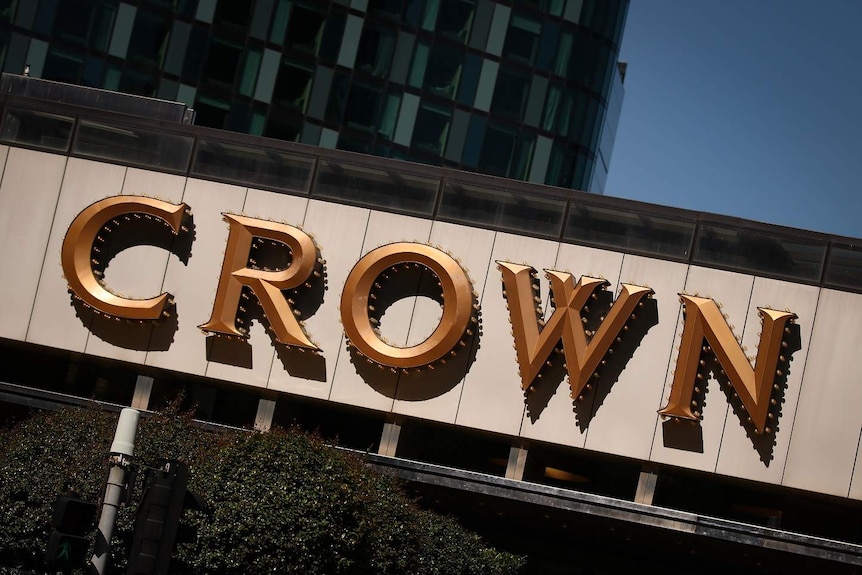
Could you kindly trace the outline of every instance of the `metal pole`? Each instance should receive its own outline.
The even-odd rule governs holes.
[[[121,411],[110,453],[110,470],[106,486],[95,545],[94,554],[91,559],[94,574],[104,575],[110,550],[110,543],[116,521],[117,512],[123,497],[126,486],[126,469],[129,459],[133,454],[135,440],[140,412],[131,408],[126,408]]]

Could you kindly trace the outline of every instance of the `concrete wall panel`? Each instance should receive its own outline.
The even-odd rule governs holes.
[[[694,423],[657,420],[650,460],[710,472],[715,472],[722,433],[730,409],[726,393],[711,374],[704,382],[706,393],[700,423]],[[744,335],[745,322],[750,303],[753,280],[751,276],[719,270],[690,266],[684,293],[712,298],[722,306],[723,313],[728,314],[730,324],[735,325],[734,332],[737,336]],[[667,400],[679,354],[675,349],[665,383],[662,404]],[[674,348],[678,347],[682,331],[682,313],[679,320],[674,341]],[[665,299],[661,303],[663,307],[674,305]],[[673,318],[673,313],[670,309],[666,312]]]
[[[86,312],[79,319],[71,296],[67,290],[67,283],[63,275],[60,259],[61,246],[70,225],[83,209],[100,199],[119,194],[122,188],[126,167],[74,158],[69,158],[67,165],[49,239],[30,326],[27,336],[29,342],[80,352],[84,351],[88,337],[98,337],[89,331],[92,315]],[[105,278],[107,285],[111,286],[109,270]]]
[[[399,380],[393,412],[449,423],[455,422],[463,384],[463,378],[453,385],[452,379],[447,377],[447,370],[442,366],[432,372],[427,370],[415,377],[409,374],[402,374]],[[481,300],[495,235],[492,231],[473,228],[442,222],[435,222],[431,232],[430,243],[450,252],[458,259],[473,283],[473,288]],[[410,335],[415,337],[416,331],[426,336],[440,320],[441,308],[432,301],[430,306],[417,306]],[[460,357],[451,361],[453,365],[461,366],[468,359]],[[466,355],[470,355],[470,350],[463,350]],[[481,345],[481,339],[474,343]],[[421,386],[426,389],[415,389]]]
[[[113,290],[134,297],[146,298],[155,296],[162,292],[162,287],[169,259],[173,257],[168,250],[148,245],[137,245],[124,250],[112,259],[106,271],[106,279]],[[181,203],[186,181],[185,177],[134,168],[127,168],[121,194],[154,197],[173,203]],[[129,349],[97,336],[88,338],[86,349],[86,353],[136,363],[145,363],[146,347],[139,349]],[[142,329],[152,335],[152,330],[142,325]]]
[[[579,447],[584,447],[587,435],[587,424],[591,414],[596,393],[587,391],[582,402],[577,402],[572,399],[570,386],[567,376],[560,380],[544,380],[536,384],[536,390],[528,399],[528,408],[525,412],[521,432],[522,436],[544,441]],[[584,276],[607,279],[611,284],[608,288],[609,293],[616,294],[623,257],[621,253],[567,244],[562,244],[553,269],[572,273],[576,280]],[[549,296],[543,299],[543,308],[545,319],[549,318],[553,310],[549,304]],[[547,279],[540,273],[541,282],[547,285]]]
[[[338,356],[330,400],[375,409],[388,411],[392,409],[397,383],[397,373],[381,366],[369,364],[358,354],[348,353],[345,348]],[[431,221],[423,219],[381,212],[371,212],[362,247],[362,256],[382,245],[401,241],[427,243],[430,235]],[[411,302],[416,299],[411,297],[390,307],[381,319],[380,328],[382,335],[397,346],[406,343],[413,310]],[[343,283],[331,284],[337,289],[340,300]],[[364,379],[359,373],[369,374]],[[373,382],[374,387],[368,383]]]
[[[311,339],[317,343],[322,352],[316,356],[291,350],[277,356],[273,363],[268,386],[275,390],[324,399],[329,397],[339,356],[345,353],[339,307],[341,291],[348,273],[360,255],[370,210],[318,201],[310,200],[304,221],[304,229],[313,236],[325,261],[325,274],[327,285],[322,302],[316,313],[306,320],[306,327]]]
[[[210,319],[224,256],[224,252],[229,233],[228,225],[222,219],[222,212],[241,213],[246,194],[246,188],[194,179],[188,179],[182,200],[192,209],[195,239],[187,266],[175,258],[170,258],[162,290],[173,294],[176,302],[176,318],[177,328],[169,348],[165,350],[150,348],[146,358],[147,365],[204,376],[207,366],[207,339],[197,327]]]
[[[859,354],[862,347],[862,295],[823,289],[820,295],[799,397],[782,484],[791,487],[842,496],[851,494],[851,483],[857,463],[857,453],[862,425],[862,387],[858,368]],[[860,498],[859,483],[854,481],[852,493],[855,498]]]
[[[761,327],[758,307],[792,311],[797,314],[802,349],[793,352],[789,369],[779,366],[788,373],[786,387],[782,393],[781,411],[776,424],[770,425],[776,432],[768,435],[749,437],[740,418],[731,411],[727,418],[716,469],[718,473],[777,484],[781,482],[790,440],[794,426],[794,419],[812,330],[819,292],[818,288],[756,277],[749,307],[743,340],[751,355],[756,355]]]
[[[520,237],[512,234],[497,232],[481,302],[482,314],[481,322],[482,334],[476,361],[465,380],[456,420],[456,424],[514,435],[520,434],[525,405],[508,312],[502,292],[500,271],[496,269],[496,261],[507,261],[521,264],[526,263],[538,270],[554,267],[559,247],[558,242]],[[541,282],[542,300],[546,302],[548,295],[548,283]]]
[[[4,270],[0,290],[0,336],[25,341],[38,285],[44,262],[54,213],[60,192],[66,161],[64,156],[0,146],[0,156],[4,161],[3,177],[0,183],[0,269]],[[50,272],[60,275],[59,260],[58,257]],[[67,295],[64,287],[62,295]]]
[[[276,354],[276,345],[275,341],[260,322],[256,321],[252,323],[247,344],[234,348],[242,352],[239,356],[228,354],[220,356],[211,352],[205,376],[263,388],[267,387]],[[307,198],[303,198],[248,188],[243,208],[243,214],[249,217],[286,223],[295,226],[302,226],[308,202]],[[225,344],[225,340],[213,344]]]
[[[639,324],[633,324],[636,331],[639,326],[648,328],[617,379],[604,394],[602,386],[610,383],[601,380],[597,391],[601,401],[594,401],[592,417],[587,433],[586,447],[592,450],[643,459],[649,458],[657,422],[659,418],[656,412],[661,406],[666,374],[673,356],[674,340],[680,313],[677,294],[683,290],[689,266],[684,264],[653,259],[640,256],[625,255],[619,282],[647,286],[654,290],[655,296],[652,301],[647,301],[639,314]]]

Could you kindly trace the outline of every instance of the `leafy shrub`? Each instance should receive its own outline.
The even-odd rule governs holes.
[[[141,419],[136,446],[136,462],[151,462],[164,457],[188,462],[191,472],[190,488],[207,502],[208,510],[185,512],[182,526],[195,537],[177,544],[171,572],[182,574],[298,573],[307,574],[504,574],[517,572],[524,560],[489,548],[475,535],[463,529],[454,521],[417,508],[394,479],[372,472],[360,459],[325,446],[317,438],[292,430],[276,430],[265,434],[237,431],[209,432],[193,425],[188,417],[171,413]],[[106,457],[116,423],[116,414],[94,410],[72,409],[41,413],[13,428],[0,430],[0,572],[16,572],[19,568],[38,569],[47,539],[53,501],[58,493],[70,488],[91,502],[99,499],[107,472]],[[134,524],[134,508],[120,511],[109,564],[113,573],[123,573]]]

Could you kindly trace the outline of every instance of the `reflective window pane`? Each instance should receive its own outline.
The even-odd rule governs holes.
[[[565,206],[565,201],[531,196],[514,192],[462,184],[454,182],[446,182],[438,213],[439,217],[456,221],[476,224],[482,226],[517,232],[526,232],[535,236],[559,239]]]
[[[320,160],[316,182],[312,191],[313,196],[396,210],[419,215],[429,215],[433,212],[439,180],[408,175],[396,172],[326,160]]]
[[[192,146],[193,138],[152,130],[99,123],[81,120],[72,149],[75,154],[98,159],[116,160],[131,165],[159,168],[168,171],[185,172],[188,166]]]
[[[358,71],[366,72],[378,77],[387,77],[389,72],[395,47],[395,31],[378,26],[369,23],[362,32],[362,38],[359,44],[354,67]]]
[[[819,281],[827,247],[822,244],[787,239],[762,232],[736,229],[707,224],[702,224],[699,231],[694,256],[694,262],[731,268],[756,274],[770,275],[810,281]]]
[[[862,249],[856,248],[857,249],[833,246],[830,251],[829,260],[827,265],[824,284],[828,286],[843,288],[849,288],[855,290],[862,290]]]
[[[68,149],[70,136],[74,120],[70,117],[34,111],[7,108],[3,123],[0,141],[26,145],[48,150],[64,151]]]
[[[503,50],[504,57],[530,65],[534,65],[537,54],[542,30],[541,22],[515,13],[511,18]]]
[[[200,139],[198,144],[191,172],[196,175],[245,184],[262,188],[307,193],[314,162],[311,158],[293,155],[280,151]]]
[[[422,103],[420,107],[416,118],[411,147],[438,156],[442,156],[447,140],[451,118],[450,112],[445,108],[438,107]]]
[[[579,205],[572,202],[564,236],[566,240],[614,249],[659,255],[666,257],[684,259],[688,257],[695,226],[694,221],[683,221],[649,215],[592,206]]]

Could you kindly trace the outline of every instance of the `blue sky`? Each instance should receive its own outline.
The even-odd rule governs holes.
[[[858,238],[862,237],[862,33],[862,0],[632,0],[619,58],[629,63],[625,84],[626,94],[605,194]]]

